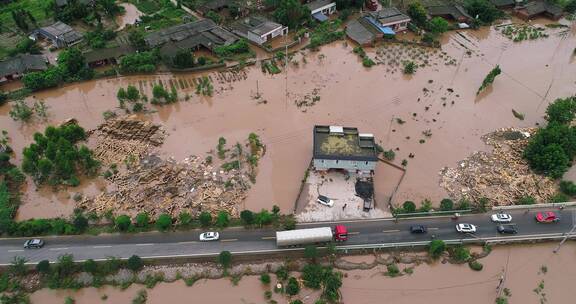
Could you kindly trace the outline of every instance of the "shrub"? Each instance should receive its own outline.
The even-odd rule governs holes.
[[[459,262],[465,262],[469,260],[471,256],[470,257],[470,252],[468,248],[461,245],[457,245],[452,248],[451,248],[450,252],[452,257],[455,260]]]
[[[297,299],[292,301],[291,300],[290,304],[304,304],[301,300]]]
[[[387,265],[387,275],[391,277],[395,277],[399,275],[400,273],[400,271],[397,265],[395,264],[391,264]]]
[[[200,223],[202,227],[207,227],[211,225],[212,223],[212,218],[211,214],[205,211],[200,214],[199,219]]]
[[[143,268],[144,264],[142,260],[139,256],[135,255],[132,255],[127,261],[127,268],[133,271],[137,271]]]
[[[468,264],[471,269],[477,271],[481,271],[483,269],[483,265],[480,262],[476,261],[470,261]]]
[[[477,92],[477,95],[487,87],[493,83],[497,75],[501,74],[501,70],[498,64],[496,67],[491,70],[487,76],[486,76]]]
[[[122,231],[126,231],[130,228],[131,224],[131,220],[129,216],[125,215],[119,215],[121,216],[117,216],[114,220],[115,226],[118,230]]]
[[[73,220],[73,225],[76,231],[80,233],[82,233],[88,228],[89,224],[88,219],[81,213],[76,213]]]
[[[92,274],[96,274],[98,270],[98,266],[97,264],[94,260],[90,259],[89,259],[85,261],[84,260],[82,267],[85,272]]]
[[[172,223],[172,219],[170,215],[168,214],[161,214],[156,221],[156,225],[157,229],[161,231],[165,231],[171,227]]]
[[[241,54],[250,52],[250,48],[248,43],[245,39],[241,39],[236,42],[230,45],[226,46],[221,46],[214,48],[214,53],[219,57],[227,57],[232,56],[237,54]]]
[[[405,61],[403,67],[403,73],[409,75],[413,74],[416,72],[417,66],[413,61]]]
[[[370,58],[366,56],[362,58],[362,62],[363,66],[369,68],[375,65],[376,63]]]
[[[438,35],[443,33],[449,30],[450,26],[450,25],[444,18],[440,17],[433,17],[429,22],[428,26],[430,31],[434,34]]]
[[[260,280],[262,283],[267,285],[270,284],[271,280],[270,275],[268,274],[261,274],[260,279]]]
[[[562,203],[570,201],[570,198],[566,195],[563,193],[558,193],[551,197],[550,202],[551,203]]]
[[[419,210],[419,212],[430,212],[432,209],[432,202],[428,199],[424,199],[426,200],[422,201],[421,206]]]
[[[529,142],[524,151],[523,155],[530,165],[531,168],[538,173],[542,173],[553,178],[559,178],[567,171],[576,152],[576,132],[574,128],[566,125],[555,123],[549,123],[545,128],[541,128],[531,137]]]
[[[191,224],[193,219],[190,213],[182,211],[179,215],[179,224],[182,226],[188,226]]]
[[[229,214],[225,211],[219,211],[218,216],[217,214],[216,224],[218,227],[223,228],[228,226],[230,221],[229,216]]]
[[[433,258],[439,258],[446,249],[446,246],[443,240],[432,240],[429,245],[428,251],[430,256]]]
[[[136,227],[143,228],[149,227],[148,226],[150,222],[150,218],[147,212],[140,212],[142,213],[138,213],[136,217],[136,224],[135,222]]]
[[[490,2],[486,0],[468,0],[464,3],[464,7],[470,16],[478,16],[477,18],[484,24],[490,24],[505,14],[497,8]]]
[[[218,263],[220,263],[224,268],[228,268],[231,265],[232,261],[232,254],[228,251],[221,251],[218,257]]]
[[[414,202],[410,201],[405,201],[403,204],[403,211],[406,213],[412,213],[416,212],[416,206]]]
[[[322,266],[318,264],[306,264],[302,270],[302,277],[304,285],[308,288],[315,289],[320,289],[322,282],[323,278],[324,270]]]
[[[250,225],[254,223],[254,214],[252,211],[248,210],[244,210],[240,213],[240,217],[245,225]]]
[[[441,199],[440,205],[440,209],[443,211],[448,211],[453,210],[454,206],[454,204],[452,200],[447,198],[442,200]]]
[[[546,110],[546,118],[549,123],[567,124],[574,120],[576,111],[576,97],[563,98],[565,99],[560,98],[549,104]]]
[[[42,274],[49,274],[51,269],[50,264],[51,263],[47,260],[42,260],[37,264],[35,268],[36,270],[37,271]]]
[[[281,266],[275,273],[279,281],[284,281],[288,279],[288,270],[285,266]]]
[[[311,260],[315,260],[318,256],[319,255],[318,252],[317,247],[313,245],[309,245],[305,247],[304,253],[304,257]]]
[[[565,194],[569,196],[576,196],[576,183],[575,185],[572,181],[568,181],[564,180],[560,182],[560,191]]]
[[[295,277],[290,277],[286,286],[286,293],[291,296],[297,295],[300,291],[300,286],[298,282]]]

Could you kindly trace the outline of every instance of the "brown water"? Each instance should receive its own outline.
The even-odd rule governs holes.
[[[144,14],[138,10],[136,6],[130,3],[122,3],[120,4],[125,10],[125,14],[116,17],[116,22],[118,26],[118,30],[122,30],[123,29],[128,25],[134,24],[136,20],[137,20]]]
[[[532,291],[543,280],[547,303],[573,303],[573,293],[571,286],[576,278],[576,268],[572,267],[576,250],[576,243],[569,242],[556,254],[552,253],[555,243],[531,245],[496,247],[489,256],[481,260],[485,268],[479,272],[473,271],[466,265],[437,264],[429,265],[423,264],[415,267],[413,274],[392,278],[382,275],[386,270],[384,266],[368,270],[347,271],[341,290],[344,303],[363,304],[382,303],[385,298],[387,303],[401,304],[454,303],[486,304],[495,302],[500,277],[505,273],[504,287],[510,289],[512,295],[508,303],[539,303],[539,295]],[[255,276],[243,277],[236,287],[227,279],[199,281],[191,287],[186,287],[182,281],[171,283],[163,283],[148,291],[148,303],[179,303],[188,298],[193,298],[195,303],[209,302],[214,303],[264,303],[263,293],[265,289]],[[77,292],[44,289],[36,292],[31,296],[32,303],[62,303],[66,296],[72,296],[79,304],[104,303],[129,303],[141,286],[134,285],[124,291],[109,287],[99,289],[91,288],[83,289]],[[304,303],[314,303],[319,294],[305,290],[300,293]],[[372,261],[371,257],[345,258],[356,262]],[[285,299],[274,297],[280,303],[288,303]],[[546,266],[548,272],[542,273],[541,266]],[[102,295],[108,295],[106,302],[101,300]],[[405,265],[399,265],[400,269],[404,269]]]
[[[230,145],[247,137],[250,132],[257,132],[267,146],[266,156],[260,161],[257,182],[250,191],[245,207],[254,210],[278,205],[285,211],[292,210],[304,172],[311,159],[312,127],[316,124],[355,126],[362,132],[373,133],[384,148],[397,150],[395,164],[408,159],[407,171],[394,201],[431,199],[436,203],[447,194],[438,186],[438,172],[445,166],[453,166],[472,152],[486,148],[480,139],[481,135],[502,127],[527,127],[541,121],[547,103],[558,97],[573,95],[576,67],[571,64],[576,40],[571,32],[561,37],[553,34],[547,39],[514,43],[490,28],[477,31],[463,31],[446,35],[442,50],[457,60],[457,65],[446,65],[437,59],[428,67],[419,68],[415,75],[407,77],[398,72],[391,74],[386,65],[378,65],[368,69],[362,67],[350,44],[338,42],[322,47],[321,52],[306,54],[306,64],[301,58],[298,65],[289,65],[287,82],[285,74],[271,75],[263,74],[258,65],[247,69],[248,80],[229,84],[215,83],[215,97],[197,97],[189,84],[198,74],[164,74],[153,76],[137,76],[92,81],[38,93],[35,97],[44,101],[51,107],[49,123],[55,123],[71,117],[77,118],[85,129],[94,128],[103,121],[102,112],[117,107],[116,94],[118,88],[133,84],[151,97],[152,83],[176,84],[181,97],[191,95],[190,101],[162,107],[147,106],[158,111],[143,117],[154,122],[163,124],[169,134],[161,150],[162,155],[180,160],[191,154],[202,155],[215,147],[220,136],[225,137]],[[6,117],[10,105],[0,108],[0,128],[9,130],[13,146],[17,152],[31,142],[33,133],[48,123],[21,124]],[[70,208],[43,191],[31,201],[25,201],[19,217],[44,216],[44,202],[54,200],[53,208],[67,212]],[[397,182],[398,172],[377,172],[376,189],[378,197],[386,197]],[[485,76],[498,63],[503,71],[489,90],[477,97],[475,93]],[[311,93],[317,88],[322,99],[312,107],[298,109],[293,102]],[[252,98],[258,90],[267,104],[259,104]],[[524,122],[513,117],[512,109],[526,115]],[[429,129],[433,135],[428,139],[421,133]],[[399,125],[395,118],[400,118],[407,122]],[[375,50],[366,50],[371,57]]]

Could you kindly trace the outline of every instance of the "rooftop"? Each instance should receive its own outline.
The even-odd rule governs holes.
[[[118,46],[118,47],[102,49],[94,50],[84,53],[85,58],[87,63],[90,63],[102,60],[114,58],[116,59],[124,55],[129,54],[135,52],[133,48],[129,46]]]
[[[382,24],[385,24],[398,22],[403,21],[410,20],[410,17],[403,13],[395,7],[389,7],[387,8],[383,8],[383,9],[376,12],[370,12],[367,14]]]
[[[373,135],[369,134],[360,134],[357,128],[345,127],[323,126],[314,126],[314,158],[323,159],[353,160],[366,161],[377,161],[377,157],[376,146]]]
[[[28,71],[34,71],[45,70],[47,69],[46,58],[42,55],[37,55],[21,54],[17,56],[0,62],[0,77],[2,77],[14,74],[21,74]]]
[[[245,18],[240,21],[233,23],[232,27],[238,31],[247,33],[249,31],[254,33],[258,35],[264,35],[273,31],[279,28],[284,27],[282,25],[271,21],[264,17],[256,16],[254,17],[249,17]]]
[[[376,37],[377,36],[358,21],[360,20],[353,20],[347,24],[346,29],[346,33],[348,37],[357,43],[361,45],[365,45],[373,42]]]
[[[319,9],[328,5],[334,2],[333,0],[316,0],[306,4],[307,7],[312,11]]]
[[[57,38],[67,42],[73,42],[82,38],[82,34],[81,34],[68,25],[59,21],[51,25],[41,28],[41,30]]]
[[[548,13],[555,16],[560,16],[563,12],[562,8],[556,5],[543,1],[534,1],[528,3],[518,9],[520,9],[526,11],[526,13],[530,16],[534,16],[543,13]]]
[[[513,6],[517,3],[516,2],[515,0],[490,0],[490,1],[493,5],[497,7]]]
[[[472,19],[472,17],[468,14],[467,13],[463,7],[459,5],[437,5],[435,6],[430,6],[426,7],[426,9],[429,15],[434,16],[450,15],[452,18],[457,19],[465,18],[466,19]]]
[[[236,36],[218,26],[211,19],[202,19],[202,20],[175,26],[149,34],[145,38],[146,43],[151,47],[156,47],[164,44],[168,42],[178,43],[182,43],[195,46],[196,45],[202,45],[210,49],[215,45],[228,45],[238,40]]]

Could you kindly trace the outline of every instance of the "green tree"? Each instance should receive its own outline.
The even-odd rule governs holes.
[[[403,204],[403,212],[408,213],[412,213],[416,212],[416,206],[414,202],[410,201],[405,201]]]
[[[413,2],[408,6],[407,13],[412,20],[416,25],[420,27],[424,27],[426,26],[427,18],[427,14],[426,10],[422,4],[418,1],[414,2]]]
[[[178,221],[181,226],[189,226],[192,222],[193,219],[190,213],[184,211],[180,212],[180,213],[178,217]]]
[[[313,289],[320,289],[322,282],[324,278],[324,269],[321,265],[317,264],[308,264],[303,267],[302,272],[302,276],[303,282],[305,287]]]
[[[483,24],[490,24],[499,18],[503,17],[503,13],[498,9],[492,3],[487,0],[468,0],[464,2],[464,7],[468,14],[475,18],[479,19]]]
[[[26,274],[27,270],[26,264],[27,260],[24,257],[16,256],[12,259],[12,261],[9,267],[9,271],[12,275],[17,276],[23,276]]]
[[[470,252],[468,248],[461,245],[456,245],[458,246],[453,247],[451,251],[451,256],[457,261],[461,262],[465,262],[469,260],[471,256],[470,257]]]
[[[126,98],[131,101],[134,102],[139,100],[140,98],[140,93],[137,88],[131,85],[130,84],[127,88],[126,93]]]
[[[432,240],[429,245],[428,251],[430,256],[435,259],[440,257],[445,250],[446,250],[446,246],[443,240]]]
[[[74,264],[74,260],[72,255],[70,254],[65,254],[58,257],[58,261],[55,265],[55,273],[60,279],[65,278],[69,276],[75,272],[76,268]]]
[[[295,277],[290,277],[286,286],[286,288],[285,290],[288,295],[292,296],[297,295],[300,291],[300,285]]]
[[[307,7],[303,5],[297,0],[283,0],[276,9],[273,14],[276,20],[280,23],[287,26],[292,29],[296,28],[303,23],[309,20],[310,16],[310,11]]]
[[[84,271],[91,274],[96,274],[98,271],[98,266],[96,262],[92,259],[87,259],[89,260],[84,261],[82,266],[83,270]]]
[[[138,271],[142,269],[144,265],[143,261],[142,260],[139,256],[135,255],[132,255],[127,261],[127,268],[133,271]]]
[[[569,0],[564,9],[567,12],[571,14],[575,13],[576,11],[576,0]]]
[[[252,211],[248,210],[244,210],[240,213],[240,217],[242,221],[243,221],[245,225],[250,225],[254,223],[254,214]]]
[[[140,212],[142,213],[138,213],[135,219],[136,221],[135,226],[141,228],[147,228],[150,222],[150,218],[147,212]]]
[[[415,73],[417,68],[417,64],[412,61],[405,61],[403,65],[403,73],[409,75],[411,75]]]
[[[133,30],[135,31],[131,31],[128,37],[130,43],[133,47],[139,51],[143,51],[147,50],[147,45],[144,39],[144,33],[138,30]]]
[[[232,254],[228,251],[221,251],[218,257],[218,263],[222,265],[225,269],[229,267],[231,265],[232,261]]]
[[[51,269],[50,264],[51,263],[47,260],[41,260],[36,266],[36,271],[37,271],[41,274],[45,274],[43,275],[49,274]]]
[[[266,273],[265,274],[261,274],[260,276],[260,280],[263,284],[268,285],[270,284],[271,280],[270,275]]]
[[[170,215],[163,213],[165,214],[161,214],[156,221],[156,225],[157,229],[161,231],[165,231],[171,227],[172,223],[172,219]]]
[[[199,215],[199,220],[202,227],[209,227],[212,223],[212,217],[210,213],[205,211]]]
[[[560,182],[560,191],[561,191],[565,194],[571,196],[576,196],[576,184],[573,183],[575,182],[564,180]]]
[[[450,24],[443,18],[439,17],[435,17],[430,20],[430,21],[428,25],[430,31],[435,34],[439,35],[449,30],[450,26]]]
[[[440,209],[443,211],[449,211],[454,209],[454,204],[452,200],[450,199],[446,198],[442,200],[441,199],[440,205]]]
[[[549,104],[546,110],[547,117],[546,118],[549,123],[567,124],[573,121],[575,117],[576,109],[576,97],[570,97],[562,99],[560,98]]]
[[[521,197],[518,201],[518,204],[521,205],[531,205],[536,203],[536,199],[530,196],[523,196],[525,197]]]
[[[225,211],[219,211],[217,217],[216,221],[216,225],[221,228],[227,227],[228,226],[230,221],[229,216],[229,214]]]
[[[334,270],[330,268],[325,271],[324,278],[323,291],[322,296],[330,302],[337,302],[340,298],[340,294],[339,290],[342,285],[342,273],[333,271]]]
[[[117,216],[114,221],[115,225],[116,228],[121,231],[126,231],[130,228],[131,224],[131,220],[129,216],[125,215],[119,215],[121,216]]]
[[[267,225],[271,224],[273,220],[273,216],[272,215],[268,210],[263,209],[255,215],[255,224],[261,227]]]
[[[175,67],[180,68],[190,68],[194,66],[194,59],[193,55],[189,50],[183,49],[184,50],[179,50],[174,57],[172,62]]]
[[[85,68],[86,64],[84,56],[78,48],[73,47],[65,50],[59,53],[58,58],[58,66],[62,68],[64,72],[67,77],[73,77],[79,75],[80,71]]]
[[[216,23],[216,24],[220,24],[222,20],[222,17],[217,13],[211,10],[206,13],[206,18],[210,19]]]
[[[81,212],[77,212],[74,217],[73,222],[74,227],[77,232],[82,233],[88,228],[89,224],[88,220]]]
[[[305,258],[312,260],[315,260],[317,257],[318,259],[318,251],[316,246],[312,245],[309,245],[305,247],[304,254]]]

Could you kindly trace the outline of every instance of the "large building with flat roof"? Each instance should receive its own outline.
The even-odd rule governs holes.
[[[342,169],[351,172],[372,172],[375,168],[378,161],[376,146],[373,134],[359,133],[357,128],[337,126],[315,126],[314,131],[313,164],[314,170]]]

